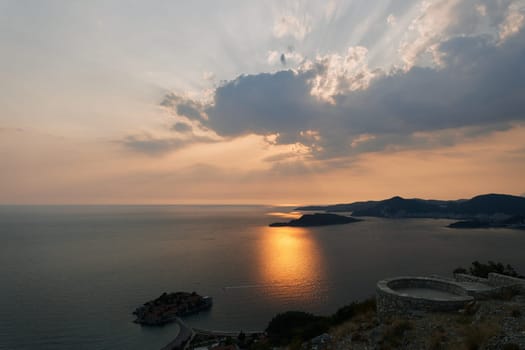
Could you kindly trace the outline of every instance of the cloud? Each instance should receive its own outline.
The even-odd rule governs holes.
[[[318,69],[316,75],[311,80],[311,94],[323,100],[333,103],[334,101],[333,97],[348,92],[367,88],[374,77],[381,73],[380,70],[372,71],[367,64],[367,58],[368,50],[364,47],[358,46],[356,47],[350,47],[347,51],[345,55],[331,54],[317,57],[316,61]]]
[[[523,13],[519,9],[515,7],[510,7],[504,21],[500,24],[499,29],[499,40],[503,41],[519,32],[523,26],[525,21],[525,17]]]
[[[483,4],[479,4],[475,6],[476,11],[483,17],[487,15],[487,7]]]
[[[273,33],[275,37],[279,38],[288,37],[292,37],[298,40],[303,40],[308,33],[312,31],[312,18],[308,15],[304,15],[300,17],[288,14],[279,17],[275,22],[273,28]]]
[[[192,131],[193,129],[191,125],[186,123],[181,122],[177,122],[172,126],[172,130],[178,132],[182,133],[186,133]]]
[[[186,144],[183,140],[178,139],[164,138],[156,138],[148,134],[143,135],[130,135],[119,141],[117,141],[127,148],[131,150],[139,153],[143,153],[151,155],[158,155],[163,154],[176,149],[181,148]]]
[[[191,113],[184,111],[189,118],[199,119],[203,126],[223,137],[233,138],[248,134],[269,135],[275,144],[301,144],[310,155],[318,159],[330,159],[355,156],[362,153],[392,150],[409,147],[422,148],[453,144],[464,139],[511,127],[512,123],[525,121],[525,72],[522,68],[525,57],[525,33],[520,31],[501,40],[497,35],[456,35],[436,42],[432,39],[424,45],[432,45],[441,60],[440,66],[414,66],[406,70],[399,69],[388,72],[370,68],[367,63],[367,49],[363,47],[352,47],[343,55],[332,54],[319,56],[313,61],[304,62],[298,69],[251,75],[242,75],[217,87],[211,104],[201,104],[172,95],[169,99],[172,108],[178,112],[181,106],[193,107]],[[496,24],[505,19],[508,7],[504,7],[498,12],[489,12],[491,5],[486,3],[487,15]],[[456,2],[440,9],[448,13],[448,6],[460,6]]]
[[[205,81],[209,81],[213,82],[214,81],[216,77],[214,73],[212,72],[206,71],[202,73],[202,76]]]
[[[170,92],[166,94],[160,104],[163,107],[169,108],[176,112],[177,115],[186,117],[191,120],[205,120],[206,116],[202,114],[203,104],[191,99],[182,97]]]
[[[437,0],[432,2],[428,1],[421,2],[419,13],[412,21],[402,40],[399,50],[406,71],[415,65],[426,55],[430,55],[434,63],[439,65],[441,58],[438,54],[437,47],[442,42],[461,36],[494,35],[499,35],[500,41],[506,40],[509,36],[517,33],[523,24],[523,16],[520,9],[520,3],[523,7],[523,0]]]
[[[412,20],[404,39],[400,47],[401,57],[404,63],[405,70],[412,68],[416,63],[421,54],[430,50],[434,50],[436,45],[442,40],[447,38],[448,33],[454,26],[454,22],[457,15],[457,7],[460,2],[459,0],[444,0],[432,2],[422,2],[420,6],[420,12],[418,16]],[[433,60],[440,64],[439,56]]]
[[[191,145],[198,143],[209,143],[216,142],[216,140],[203,136],[192,135],[189,137],[184,138],[162,137],[157,137],[145,132],[145,133],[134,135],[129,135],[120,140],[116,141],[117,143],[134,152],[146,154],[152,156],[158,156],[182,149]]]
[[[396,16],[392,15],[394,14],[389,14],[386,20],[388,25],[394,26],[397,25],[397,20]]]
[[[267,63],[271,65],[277,65],[284,66],[288,64],[288,63],[294,66],[298,66],[304,62],[305,58],[298,52],[294,51],[293,47],[289,47],[287,52],[281,52],[274,50],[268,51],[267,56]]]

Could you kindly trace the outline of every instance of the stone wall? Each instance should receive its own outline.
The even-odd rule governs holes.
[[[514,287],[515,291],[520,293],[525,294],[525,279],[517,278],[496,273],[489,273],[488,278],[488,284],[492,286],[499,287]]]
[[[470,296],[466,295],[465,291],[458,285],[452,282],[426,277],[398,277],[378,282],[376,291],[377,311],[380,318],[395,315],[400,315],[409,313],[415,310],[426,311],[450,311],[463,308],[466,303],[474,299]],[[420,297],[407,295],[395,290],[405,288],[425,288],[434,289],[451,293],[461,297],[448,300],[442,298]]]
[[[518,293],[525,294],[525,280],[496,273],[489,273],[488,278],[483,278],[465,274],[454,274],[456,281],[460,282],[477,283],[481,283],[493,288],[490,289],[477,291],[468,294],[473,296],[477,299],[497,298],[509,293]]]
[[[472,282],[488,284],[488,279],[474,276],[472,275],[459,273],[455,273],[454,276],[455,280],[459,282]]]
[[[407,278],[401,277],[397,277],[399,278],[391,279],[386,285],[391,289],[395,291],[399,289],[418,288],[424,288],[437,290],[447,292],[452,294],[461,295],[466,295],[465,291],[461,286],[454,283],[454,282],[433,278],[427,277]]]
[[[516,293],[525,294],[525,280],[495,273],[490,273],[487,279],[465,274],[454,274],[455,281],[429,277],[399,277],[378,281],[376,291],[377,311],[380,318],[395,315],[402,315],[416,310],[425,311],[451,311],[463,308],[465,304],[476,299],[485,299],[505,297]],[[415,296],[403,293],[403,289],[418,289],[421,288],[448,292],[456,296],[448,299],[441,297],[436,298]]]

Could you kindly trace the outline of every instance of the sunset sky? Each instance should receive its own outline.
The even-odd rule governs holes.
[[[468,198],[486,192],[525,195],[525,0],[451,0],[199,1],[116,1],[52,1],[0,0],[0,204],[213,204],[224,203],[305,204],[346,202],[399,196],[442,199]]]

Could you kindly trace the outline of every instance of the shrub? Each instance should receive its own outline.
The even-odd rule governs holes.
[[[459,273],[460,274],[467,274],[468,272],[465,268],[461,267],[459,267],[453,270],[453,274]]]
[[[519,277],[519,275],[512,266],[508,264],[504,266],[501,262],[496,263],[492,261],[489,261],[488,264],[483,264],[476,261],[472,263],[472,266],[469,270],[472,275],[487,278],[489,273],[494,272],[514,277]]]
[[[289,311],[284,313],[279,314],[272,319],[267,327],[266,331],[271,342],[276,345],[285,345],[289,344],[293,341],[304,341],[314,337],[327,331],[330,325],[329,318],[318,316],[309,313],[298,311]]]
[[[521,311],[518,309],[516,308],[511,311],[511,316],[515,318],[519,318],[521,315]]]
[[[493,272],[513,277],[524,277],[519,274],[516,271],[509,263],[505,265],[500,262],[496,262],[490,261],[486,264],[481,263],[478,261],[473,261],[468,271],[468,273],[474,276],[483,278],[487,278],[489,273]],[[461,267],[457,267],[452,273],[467,273],[467,269]]]
[[[376,302],[375,298],[370,298],[360,302],[353,302],[350,304],[342,307],[338,309],[334,315],[332,316],[332,320],[333,324],[337,325],[349,320],[358,315],[363,314],[367,312],[375,312],[376,308]]]

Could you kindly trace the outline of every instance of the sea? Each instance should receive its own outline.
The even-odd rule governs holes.
[[[525,273],[525,231],[505,229],[451,229],[446,226],[452,221],[441,219],[391,219],[369,218],[353,224],[310,228],[267,227],[272,222],[289,220],[300,215],[290,207],[253,206],[0,206],[0,349],[18,350],[27,349],[160,349],[176,336],[179,327],[174,324],[156,328],[144,327],[133,323],[132,310],[165,292],[192,291],[213,297],[214,304],[211,310],[183,318],[189,326],[224,331],[263,331],[274,315],[290,310],[300,310],[327,316],[345,304],[374,295],[376,282],[383,278],[401,275],[450,275],[455,267],[468,265],[473,261],[500,261],[511,264],[521,273]]]

